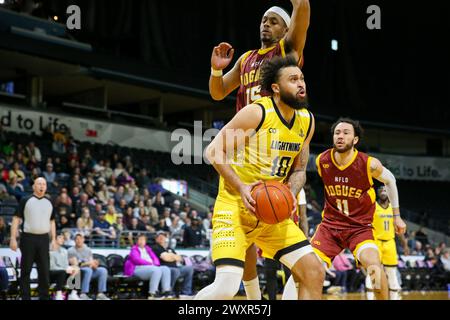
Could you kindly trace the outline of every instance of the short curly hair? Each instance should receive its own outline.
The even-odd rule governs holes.
[[[298,67],[298,63],[296,59],[292,56],[288,56],[284,58],[280,57],[276,57],[269,61],[263,64],[262,68],[262,72],[260,82],[262,91],[266,92],[273,95],[273,91],[271,86],[278,81],[280,74],[280,70],[284,68],[291,67]]]
[[[337,125],[341,123],[347,123],[352,125],[354,129],[355,137],[358,137],[359,139],[358,143],[360,142],[363,137],[364,133],[364,131],[359,121],[344,117],[341,117],[332,125],[331,130],[331,134],[334,135],[334,131]]]

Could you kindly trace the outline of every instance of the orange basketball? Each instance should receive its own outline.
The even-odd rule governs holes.
[[[277,181],[266,181],[252,189],[252,196],[256,203],[255,208],[255,215],[259,220],[268,224],[275,224],[281,222],[286,219],[290,218],[293,207],[293,197],[289,187]]]

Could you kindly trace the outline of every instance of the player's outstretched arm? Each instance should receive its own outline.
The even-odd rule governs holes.
[[[236,191],[240,192],[244,205],[252,212],[256,211],[254,208],[255,202],[251,196],[251,192],[252,188],[261,182],[256,182],[248,186],[242,182],[230,165],[235,157],[237,151],[244,147],[246,140],[253,136],[264,117],[260,105],[252,104],[246,106],[235,115],[233,119],[224,126],[206,149],[205,154],[207,159],[214,167],[227,183],[231,185]]]
[[[310,5],[309,0],[290,0],[293,6],[293,10],[291,20],[291,24],[288,31],[286,35],[285,41],[287,45],[295,51],[298,57],[299,62],[302,55],[306,42],[307,32],[310,21]]]
[[[388,169],[384,167],[378,159],[372,158],[370,165],[370,168],[373,179],[374,178],[385,184],[388,197],[393,209],[394,215],[394,224],[397,234],[404,234],[406,230],[406,225],[400,216],[399,199],[395,176]]]
[[[211,97],[215,100],[222,100],[240,85],[240,66],[242,55],[238,60],[230,71],[223,75],[223,70],[231,63],[234,54],[234,50],[231,45],[225,42],[223,42],[213,48],[211,59],[211,73],[209,81],[209,90]]]

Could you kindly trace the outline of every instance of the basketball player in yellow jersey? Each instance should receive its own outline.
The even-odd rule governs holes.
[[[232,299],[239,289],[243,274],[245,256],[247,248],[254,243],[262,250],[263,256],[278,260],[290,268],[295,280],[301,284],[298,294],[299,299],[321,299],[324,276],[324,268],[303,233],[290,218],[276,224],[267,224],[258,220],[254,214],[255,201],[251,195],[252,188],[263,181],[275,180],[289,183],[294,199],[305,183],[306,177],[306,167],[309,155],[309,143],[314,131],[314,122],[312,114],[306,109],[306,90],[302,72],[293,58],[276,58],[264,64],[261,83],[262,87],[272,93],[272,97],[265,97],[243,108],[218,134],[206,150],[206,156],[220,175],[219,192],[214,206],[212,245],[212,259],[216,267],[216,277],[213,283],[203,289],[197,294],[196,299]],[[235,152],[243,149],[242,158],[230,165],[230,160],[235,159]]]
[[[399,292],[401,289],[397,277],[397,267],[398,263],[395,239],[394,214],[392,207],[389,201],[388,195],[385,186],[378,187],[378,198],[374,215],[373,224],[375,240],[379,249],[382,265],[383,263],[388,282],[390,300],[399,300],[400,298]],[[369,300],[374,300],[374,295],[369,275],[366,280],[367,296]],[[406,241],[403,234],[398,235],[402,242],[403,246],[407,248]]]
[[[214,47],[211,58],[211,66],[212,70],[209,82],[209,89],[211,96],[214,100],[222,100],[238,87],[236,106],[236,111],[268,94],[260,91],[260,71],[263,61],[269,61],[274,57],[279,56],[292,55],[301,66],[303,51],[306,41],[306,37],[310,19],[310,9],[309,0],[291,0],[293,8],[291,17],[282,8],[274,6],[270,8],[264,13],[260,25],[260,36],[261,46],[259,50],[248,51],[239,57],[232,69],[223,76],[223,69],[227,68],[233,58],[234,50],[230,44],[223,42]],[[255,247],[251,246],[247,251],[243,278],[247,299],[261,300],[261,293],[256,268],[257,253]]]

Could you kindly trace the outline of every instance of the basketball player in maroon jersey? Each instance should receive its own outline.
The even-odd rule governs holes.
[[[230,44],[223,42],[213,49],[211,60],[211,74],[209,82],[209,89],[211,96],[214,100],[222,100],[238,87],[236,106],[237,112],[245,106],[264,96],[270,95],[260,91],[260,72],[262,63],[277,56],[283,57],[287,54],[294,56],[301,67],[303,60],[303,51],[310,19],[310,7],[309,0],[290,0],[293,6],[292,17],[288,15],[284,9],[275,6],[268,9],[263,15],[260,26],[261,49],[249,50],[239,57],[232,69],[223,76],[223,70],[232,62],[234,50]],[[255,246],[251,245],[247,251],[244,270],[243,280],[246,293],[248,299],[260,300],[262,296],[260,290],[256,267],[257,254]],[[306,219],[306,216],[300,218]]]
[[[393,206],[395,231],[399,234],[405,234],[406,226],[400,215],[398,194],[395,177],[379,160],[364,153],[358,151],[355,147],[361,139],[362,129],[358,122],[347,118],[340,118],[332,127],[331,131],[333,135],[333,148],[327,150],[319,155],[316,160],[317,170],[323,182],[325,201],[322,221],[317,228],[311,242],[315,252],[330,266],[333,259],[344,249],[350,249],[358,263],[367,270],[371,277],[377,284],[376,293],[377,299],[388,299],[388,290],[387,279],[382,267],[378,250],[374,238],[372,223],[375,210],[376,195],[373,186],[373,177],[385,184],[389,199]]]

